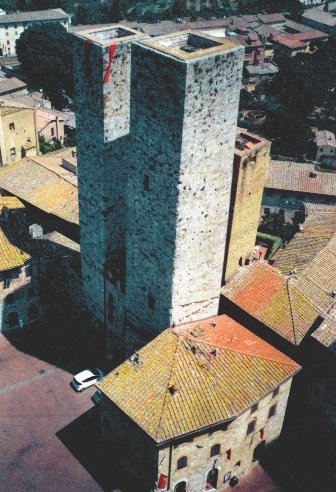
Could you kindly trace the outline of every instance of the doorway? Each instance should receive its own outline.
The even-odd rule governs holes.
[[[206,485],[206,489],[208,490],[213,488],[217,488],[218,476],[218,469],[216,468],[214,468],[210,470],[207,476]]]
[[[187,485],[185,481],[181,481],[183,482],[179,482],[176,486],[175,485],[174,492],[186,492],[186,485]]]

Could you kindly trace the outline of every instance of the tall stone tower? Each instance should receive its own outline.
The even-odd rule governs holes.
[[[81,252],[84,295],[89,309],[98,321],[105,324],[105,283],[104,278],[107,270],[111,270],[114,280],[115,296],[122,305],[125,291],[122,275],[125,268],[125,246],[126,200],[128,140],[130,121],[131,43],[145,36],[136,31],[116,25],[103,30],[97,29],[77,33],[72,36],[76,95],[76,114],[77,126]]]
[[[168,326],[217,314],[223,266],[232,176],[232,167],[244,50],[229,39],[220,40],[198,32],[184,32],[152,39],[139,39],[143,36],[120,25],[75,35],[74,46],[77,98],[81,247],[84,288],[89,308],[107,328],[108,352],[125,351],[131,353]]]
[[[124,335],[127,353],[140,344],[144,337],[151,338],[168,326],[217,314],[224,256],[231,187],[233,157],[244,51],[228,39],[221,40],[196,32],[182,32],[137,43],[133,46],[132,59],[131,123],[132,155],[129,165],[127,237],[126,242],[126,331]]]
[[[264,186],[269,164],[271,143],[263,138],[253,134],[243,129],[237,129],[234,159],[229,222],[225,252],[224,273],[224,281],[226,281],[236,273],[239,267],[248,263],[253,255],[259,221],[262,198]]]

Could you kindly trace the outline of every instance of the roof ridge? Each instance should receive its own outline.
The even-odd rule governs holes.
[[[174,354],[172,361],[170,373],[168,379],[168,383],[164,399],[163,398],[162,410],[156,434],[156,439],[160,439],[160,432],[162,428],[164,412],[166,406],[166,402],[168,397],[168,390],[171,379],[171,377],[173,373],[173,369],[175,369],[176,363],[176,356],[177,350],[179,343],[178,336],[176,336],[176,344]],[[176,335],[174,331],[170,330],[169,329],[168,333]]]
[[[225,350],[248,356],[266,360],[279,363],[280,364],[285,364],[290,366],[297,365],[296,361],[292,361],[292,363],[288,362],[281,362],[269,357],[265,356],[258,355],[252,354],[246,350],[242,350],[229,347],[218,344],[211,343],[203,339],[201,340],[192,337],[190,338],[185,335],[181,334],[182,335],[177,335],[186,338],[187,340],[195,342],[200,344],[214,346],[212,347],[217,347]],[[277,349],[273,348],[279,353],[283,356],[291,360],[291,359]],[[257,335],[255,335],[258,339]]]
[[[41,163],[35,160],[34,157],[44,157],[42,156],[34,156],[26,158],[32,161],[41,167],[42,167],[48,171],[49,171],[55,175],[60,179],[65,182],[71,185],[75,188],[78,188],[74,185],[68,180],[64,178],[59,174],[53,170]],[[22,162],[22,160],[21,160],[17,162]]]
[[[288,277],[286,281],[286,287],[288,295],[290,312],[291,316],[293,329],[293,333],[294,337],[295,345],[298,345],[297,341],[296,326],[296,320],[294,314],[294,312],[292,306],[292,301],[289,287],[291,283],[292,278],[290,277]]]

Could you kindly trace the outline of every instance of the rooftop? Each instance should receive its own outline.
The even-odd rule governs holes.
[[[222,295],[227,298],[275,332],[295,345],[299,345],[312,327],[319,319],[327,317],[334,304],[333,292],[336,284],[336,214],[324,213],[309,216],[304,225],[304,231],[297,233],[289,245],[278,253],[273,266],[261,261],[254,262],[249,266],[240,269],[236,276],[222,289]]]
[[[61,167],[62,161],[61,155],[54,161],[52,157],[48,156],[37,156],[29,158],[27,157],[18,162],[0,169],[0,187],[24,201],[48,213],[75,224],[79,224],[78,197],[78,188],[70,179],[77,179],[71,172]],[[68,179],[63,175],[68,174]],[[59,165],[55,161],[59,159]]]
[[[257,135],[251,133],[244,129],[238,128],[236,130],[235,154],[241,156],[247,155],[262,147],[266,145],[271,145],[269,141]]]
[[[334,133],[330,131],[324,130],[320,130],[322,131],[318,131],[315,133],[316,139],[316,144],[318,147],[321,146],[330,145],[328,146],[336,147],[336,138]]]
[[[291,191],[323,195],[336,196],[336,174],[316,171],[313,164],[271,160],[269,167],[268,174],[265,184],[265,188],[272,189]]]
[[[69,19],[69,15],[61,9],[57,8],[58,9],[41,10],[25,12],[17,12],[12,14],[2,15],[0,17],[0,24],[6,24],[23,22],[27,22],[55,20],[62,20]]]
[[[15,77],[10,77],[12,78],[0,78],[0,95],[5,95],[5,94],[25,89],[27,88],[27,84],[24,82],[20,80]],[[2,15],[1,17],[0,15],[0,21],[1,19]]]
[[[231,49],[237,47],[237,45],[232,39],[226,38],[217,38],[201,32],[193,31],[183,31],[169,35],[159,36],[151,39],[141,40],[141,45],[147,46],[161,52],[180,60],[187,61],[191,59],[217,54],[221,52],[226,52]]]
[[[139,351],[138,355],[127,360],[108,375],[96,386],[102,392],[158,443],[162,442],[233,419],[252,406],[301,369],[296,363],[233,320],[224,315],[179,326],[173,329],[168,329]]]
[[[110,46],[112,41],[114,45],[142,38],[144,36],[142,33],[135,30],[129,27],[126,27],[120,24],[110,24],[103,27],[99,27],[91,28],[88,26],[78,26],[82,29],[78,30],[71,30],[75,35],[84,39],[89,40],[102,46]]]
[[[23,250],[23,248],[16,244],[8,234],[6,228],[0,226],[0,271],[6,271],[23,266],[30,258],[30,255]],[[0,196],[0,215],[2,214],[4,207],[11,210],[24,208],[24,205],[15,197],[6,197]],[[15,221],[11,221],[10,225],[13,230],[16,226]]]
[[[303,13],[303,18],[306,19],[310,20],[315,21],[321,24],[324,24],[329,27],[336,27],[336,17],[335,12],[331,11],[326,11],[324,10],[324,6],[321,6],[307,10]]]

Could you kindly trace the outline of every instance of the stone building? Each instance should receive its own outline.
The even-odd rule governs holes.
[[[12,329],[23,329],[39,319],[42,315],[43,311],[39,303],[38,264],[26,250],[25,245],[27,238],[28,227],[25,221],[25,209],[23,204],[15,197],[0,197],[0,331],[6,331]]]
[[[268,169],[270,154],[270,142],[243,129],[237,129],[234,158],[229,221],[224,263],[224,280],[227,281],[238,269],[238,267],[249,263],[253,256],[260,215],[260,210],[263,191],[262,185],[265,181]]]
[[[323,167],[336,168],[336,137],[334,133],[326,130],[322,130],[315,133],[315,140],[317,149],[316,160],[322,163]]]
[[[119,25],[105,29],[74,34],[75,65],[77,92],[78,161],[82,267],[88,306],[100,322],[109,321],[109,350],[125,340],[128,354],[169,325],[217,313],[222,272],[232,176],[232,166],[243,57],[243,50],[228,39],[221,40],[199,33],[185,32],[141,41],[142,35]]]
[[[326,6],[319,6],[305,11],[302,16],[302,21],[307,25],[312,27],[312,28],[321,30],[329,34],[334,38],[336,35],[336,2],[327,2]]]
[[[146,346],[118,367],[99,383],[94,399],[100,410],[103,436],[110,444],[111,466],[120,473],[122,489],[126,491],[134,490],[135,483],[137,492],[147,492],[156,490],[176,492],[202,492],[206,490],[221,490],[229,485],[231,479],[242,475],[262,458],[265,447],[273,443],[280,435],[293,376],[299,371],[300,367],[292,360],[226,316],[220,316],[182,325],[178,327],[167,329]]]
[[[35,110],[30,108],[23,108],[4,106],[0,106],[0,167],[19,161],[24,157],[36,156],[39,151],[35,119]]]
[[[40,107],[36,109],[36,121],[37,131],[39,136],[44,137],[45,141],[52,142],[58,140],[64,145],[65,131],[65,119],[63,113],[49,108]]]
[[[50,232],[57,231],[75,241],[79,242],[78,191],[76,171],[70,171],[69,161],[76,160],[72,157],[73,149],[68,148],[55,153],[42,156],[28,157],[10,165],[0,169],[0,194],[5,195],[13,195],[19,198],[25,204],[28,220],[34,236],[42,235]]]
[[[270,163],[262,200],[261,215],[273,213],[280,213],[284,215],[286,221],[296,218],[303,221],[305,214],[305,208],[312,206],[336,206],[336,175],[328,172],[321,172],[315,169],[315,165],[313,164],[271,160]]]
[[[25,29],[37,24],[50,23],[61,23],[67,30],[71,19],[68,14],[61,9],[48,9],[50,10],[45,10],[26,12],[18,12],[6,15],[0,15],[0,56],[16,56],[16,41]]]

